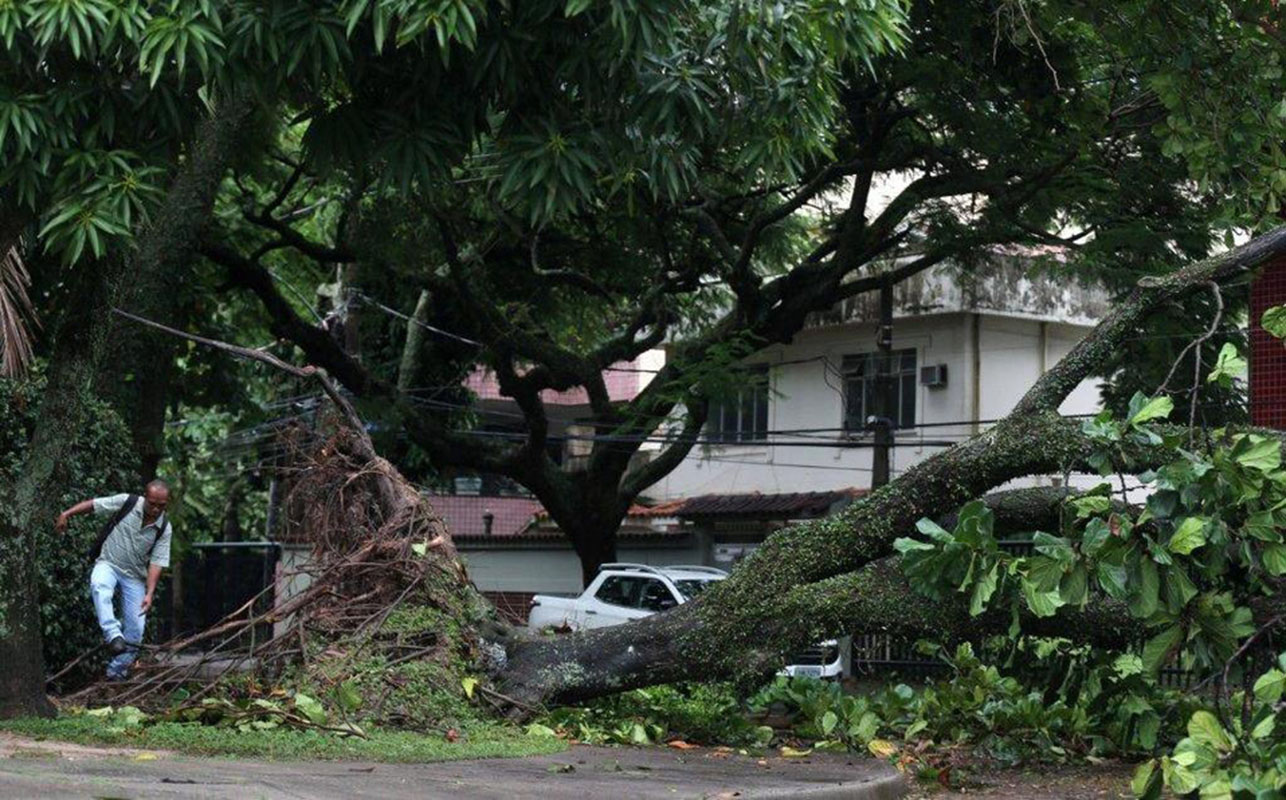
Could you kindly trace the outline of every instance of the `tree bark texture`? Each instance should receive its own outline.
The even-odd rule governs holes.
[[[68,314],[56,336],[46,390],[18,479],[0,525],[0,686],[0,718],[34,714],[49,715],[53,710],[44,693],[45,682],[38,600],[35,589],[34,532],[40,526],[51,526],[59,509],[50,507],[45,499],[59,495],[55,489],[68,478],[59,471],[84,421],[86,396],[98,379],[110,346],[111,308],[123,295],[122,289],[142,274],[173,270],[185,263],[210,210],[233,150],[234,135],[251,106],[238,100],[223,107],[200,126],[188,157],[177,173],[150,226],[140,233],[137,250],[128,263],[116,257],[96,265],[97,272],[82,277],[84,287],[74,313]]]
[[[612,692],[670,681],[726,678],[766,672],[783,663],[789,654],[821,639],[856,631],[951,629],[960,611],[909,596],[893,569],[872,563],[891,555],[894,539],[912,532],[918,519],[939,517],[1015,478],[1075,468],[1083,463],[1091,450],[1077,423],[1058,416],[1058,404],[1158,307],[1211,283],[1231,280],[1286,251],[1286,228],[1280,228],[1232,251],[1141,282],[1074,350],[1035,384],[1008,417],[992,428],[921,463],[836,515],[777,532],[731,575],[691,603],[634,623],[547,640],[513,644],[505,670],[498,676],[503,692],[527,704],[572,702]],[[1070,628],[1095,635],[1108,635],[1105,620],[1092,623],[1074,621]]]

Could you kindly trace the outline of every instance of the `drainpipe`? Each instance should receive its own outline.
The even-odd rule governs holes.
[[[880,287],[879,324],[877,331],[877,343],[875,407],[871,414],[875,432],[872,469],[872,489],[878,488],[889,483],[891,475],[890,463],[891,449],[893,442],[893,418],[895,413],[894,384],[892,377],[892,361],[893,285],[887,281]]]
[[[971,315],[971,341],[972,369],[970,405],[971,409],[972,431],[975,435],[981,431],[981,418],[981,372],[982,368],[981,345],[981,330],[982,318],[979,313],[975,312]]]

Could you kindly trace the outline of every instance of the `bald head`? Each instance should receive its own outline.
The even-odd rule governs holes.
[[[147,521],[153,521],[165,511],[168,505],[169,495],[169,487],[164,481],[156,479],[146,484],[144,495],[144,516]]]

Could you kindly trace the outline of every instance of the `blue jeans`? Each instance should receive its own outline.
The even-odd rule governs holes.
[[[131,646],[141,643],[147,615],[141,612],[141,604],[146,592],[145,582],[126,574],[107,562],[97,561],[91,573],[90,580],[91,594],[99,625],[107,642],[121,635]],[[107,667],[107,677],[112,678],[123,678],[137,655],[136,648],[131,648],[112,658]],[[114,597],[118,589],[121,595],[123,620],[118,620],[115,614]]]

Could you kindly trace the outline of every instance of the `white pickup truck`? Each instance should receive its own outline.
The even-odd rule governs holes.
[[[537,594],[532,598],[527,627],[535,632],[547,628],[573,630],[612,626],[660,612],[690,600],[712,584],[727,577],[727,572],[713,567],[683,565],[658,567],[629,563],[608,563],[603,565],[593,581],[579,596],[567,597]],[[842,649],[835,640],[829,640],[799,655],[798,662],[787,666],[780,674],[826,678],[841,676],[844,672]]]

